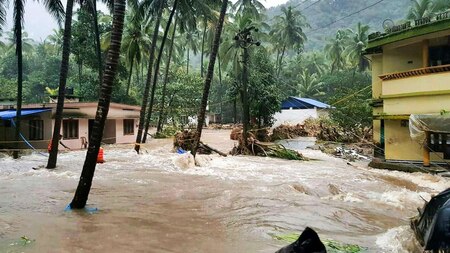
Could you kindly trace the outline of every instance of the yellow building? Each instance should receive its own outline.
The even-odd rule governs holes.
[[[450,151],[447,147],[447,133],[441,132],[426,132],[422,141],[410,137],[409,122],[410,115],[427,115],[432,114],[438,117],[443,112],[450,111],[450,12],[442,14],[405,23],[397,26],[387,27],[386,33],[375,33],[370,35],[366,53],[372,64],[372,77],[374,142],[380,147],[377,153],[388,161],[423,161],[426,166],[429,161],[442,162],[450,156]]]

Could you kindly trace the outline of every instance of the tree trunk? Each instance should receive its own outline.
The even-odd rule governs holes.
[[[133,67],[134,61],[134,57],[131,62],[130,69],[130,71],[128,81],[126,92],[127,97],[129,95],[129,91],[131,82]]]
[[[218,60],[218,64],[219,80],[219,85],[220,93],[221,95],[223,91],[222,74],[221,67],[220,54],[217,55]],[[223,96],[220,96],[220,108],[221,122],[219,123],[223,123]]]
[[[247,142],[248,132],[250,128],[250,113],[248,95],[248,73],[249,55],[248,48],[244,48],[243,53],[243,60],[242,81],[242,91],[241,96],[242,94],[243,112],[243,136],[245,147],[247,147]]]
[[[219,20],[215,32],[214,42],[213,43],[209,61],[208,70],[206,75],[201,105],[198,116],[197,129],[193,145],[192,151],[192,155],[195,157],[200,141],[203,125],[205,121],[206,110],[210,88],[214,72],[214,67],[220,44],[220,41],[222,30],[227,8],[228,0],[223,0]]]
[[[175,37],[177,22],[177,17],[175,17],[174,25],[172,33],[172,38],[169,50],[169,54],[167,58],[166,64],[165,75],[163,83],[162,96],[160,109],[157,127],[157,133],[160,133],[162,130],[162,122],[164,113],[165,101],[166,91],[166,87],[168,80],[169,71],[170,67],[170,63],[173,51]]]
[[[16,1],[14,3],[14,7],[15,11],[14,15],[15,23],[14,28],[14,32],[16,43],[16,50],[18,71],[18,75],[17,84],[18,82],[17,91],[17,101],[15,131],[15,145],[16,149],[13,153],[13,158],[16,159],[19,157],[20,137],[21,120],[22,100],[22,92],[23,86],[22,88],[23,78],[23,66],[22,43],[22,20],[24,8],[25,8],[22,1]]]
[[[235,125],[237,122],[237,100],[236,95],[233,101],[233,119]]]
[[[155,27],[153,32],[148,65],[147,73],[147,77],[144,90],[140,113],[140,117],[138,126],[138,130],[136,140],[136,144],[134,148],[137,153],[139,153],[141,140],[142,140],[142,135],[144,127],[146,112],[152,77],[153,64],[155,56],[155,51],[157,42],[160,23],[162,17],[162,13],[163,9],[160,5],[155,23]]]
[[[159,50],[158,58],[157,59],[154,72],[152,89],[151,94],[148,113],[147,112],[147,117],[145,123],[145,129],[144,134],[142,138],[142,143],[145,143],[148,135],[148,131],[151,119],[152,112],[153,108],[155,93],[159,74],[159,70],[165,44],[173,17],[176,11],[178,0],[175,0],[173,6],[172,10],[169,16],[168,22],[165,29]]]
[[[96,165],[97,156],[99,151],[106,119],[108,114],[112,91],[117,70],[120,58],[121,39],[122,39],[125,12],[125,0],[114,0],[113,25],[111,33],[111,41],[107,56],[98,105],[94,122],[92,134],[90,139],[89,146],[83,168],[78,186],[73,199],[70,205],[71,208],[80,209],[85,207],[91,187]]]
[[[286,48],[286,46],[283,46],[281,54],[279,61],[279,63],[277,71],[278,71],[277,75],[277,79],[278,79],[281,72],[282,67],[282,63]]]
[[[189,74],[189,70],[190,58],[190,54],[189,56],[190,52],[188,47],[187,50],[187,61],[186,70],[187,74]]]
[[[102,63],[101,50],[100,37],[98,21],[97,12],[96,0],[92,0],[92,12],[94,29],[95,37],[95,41],[97,58],[99,75],[99,83],[101,83],[102,79]]]
[[[60,135],[62,119],[62,115],[64,106],[65,92],[68,73],[69,64],[71,33],[72,18],[73,6],[73,0],[67,0],[66,10],[63,43],[62,54],[62,58],[60,70],[60,76],[59,85],[58,98],[55,116],[55,120],[52,138],[51,143],[51,148],[49,157],[46,169],[52,169],[56,167]]]
[[[204,71],[204,47],[206,34],[207,26],[207,20],[208,19],[204,18],[204,28],[202,38],[201,56],[201,76],[203,79]]]

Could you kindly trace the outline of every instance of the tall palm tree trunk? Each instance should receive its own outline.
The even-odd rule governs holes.
[[[169,50],[169,54],[167,58],[166,64],[165,73],[163,84],[162,95],[161,103],[157,127],[157,133],[160,133],[162,130],[165,102],[166,92],[166,88],[168,80],[169,71],[170,67],[170,63],[173,51],[177,22],[178,18],[176,16],[175,18],[174,25],[172,33],[171,42]]]
[[[71,208],[79,209],[85,207],[91,187],[96,165],[97,157],[103,135],[103,132],[109,109],[112,91],[120,57],[120,52],[124,21],[125,11],[125,0],[114,0],[113,25],[111,33],[111,42],[107,57],[102,83],[96,115],[94,122],[92,135],[90,139],[89,146],[83,168],[78,186],[73,199],[70,205]]]
[[[61,131],[62,116],[64,105],[65,92],[68,73],[69,63],[70,50],[71,32],[72,20],[73,4],[73,0],[67,0],[66,10],[63,43],[62,54],[62,58],[60,70],[60,76],[59,85],[58,98],[55,117],[55,122],[53,132],[51,148],[49,157],[46,168],[51,169],[56,167],[58,151],[60,131]]]
[[[100,36],[98,20],[97,11],[96,0],[91,0],[92,2],[92,13],[94,29],[95,36],[95,40],[96,52],[97,60],[99,75],[99,83],[101,83],[102,79],[102,70],[103,66],[102,62],[101,51]]]
[[[213,77],[214,71],[214,67],[219,48],[221,35],[225,16],[227,8],[228,0],[223,0],[221,9],[218,23],[216,28],[214,40],[212,47],[208,69],[206,75],[201,105],[198,116],[197,129],[193,144],[192,151],[193,156],[195,156],[199,145],[202,131],[203,125],[205,121],[206,110],[210,88]]]
[[[15,135],[15,143],[16,149],[13,153],[13,158],[16,159],[19,157],[19,150],[20,145],[19,143],[20,139],[21,117],[22,104],[23,76],[23,66],[22,43],[22,21],[24,9],[24,2],[21,0],[14,0],[14,18],[15,22],[14,29],[14,34],[16,42],[16,50],[18,71],[17,88],[17,98],[16,117],[16,121],[15,126],[16,124]]]
[[[126,92],[127,97],[129,95],[129,91],[131,82],[132,74],[134,62],[134,57],[131,62],[130,69],[129,77],[128,78],[128,82]]]
[[[248,71],[249,57],[250,59],[249,53],[249,49],[244,47],[243,52],[243,59],[242,80],[242,89],[241,94],[243,110],[243,133],[244,147],[247,147],[247,142],[248,132],[250,129],[250,111],[249,107],[248,90]]]
[[[172,10],[169,16],[168,22],[165,29],[159,50],[159,52],[155,67],[153,79],[153,83],[152,87],[150,100],[149,104],[149,108],[147,113],[147,117],[145,123],[145,129],[144,134],[142,138],[142,143],[145,143],[148,135],[148,131],[151,119],[152,112],[154,103],[155,93],[158,80],[159,72],[160,65],[164,49],[165,43],[167,40],[168,35],[171,23],[172,23],[173,17],[177,8],[178,0],[175,0],[173,6]]]
[[[203,79],[204,73],[204,60],[205,42],[207,26],[207,20],[208,19],[204,18],[204,28],[202,36],[202,40],[201,55],[201,76]]]
[[[221,94],[223,91],[222,74],[221,65],[220,54],[217,55],[218,64],[219,82],[219,88]],[[223,96],[220,96],[220,107],[221,123],[223,123]]]
[[[277,75],[277,79],[278,79],[281,72],[282,67],[282,63],[286,48],[286,45],[284,45],[282,49],[280,57],[277,72],[278,70]]]
[[[157,17],[155,23],[155,27],[153,32],[149,58],[147,73],[147,77],[144,90],[140,113],[140,117],[138,126],[138,130],[136,140],[136,144],[134,148],[138,154],[140,149],[140,144],[142,140],[142,135],[144,127],[146,112],[152,77],[153,64],[155,56],[155,52],[158,36],[160,24],[162,16],[162,10],[163,12],[162,5],[158,11]]]

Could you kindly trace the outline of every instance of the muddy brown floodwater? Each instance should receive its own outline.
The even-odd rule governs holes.
[[[171,140],[151,140],[144,148],[144,154],[137,156],[130,145],[104,147],[106,163],[98,165],[88,203],[89,207],[99,209],[91,214],[84,211],[63,211],[71,200],[78,181],[86,151],[67,152],[60,155],[57,170],[31,169],[46,163],[46,157],[35,153],[16,160],[6,157],[0,158],[0,252],[172,252],[176,253],[243,252],[273,252],[285,244],[273,239],[272,235],[298,232],[309,226],[317,230],[321,238],[362,245],[370,252],[419,252],[408,225],[408,217],[416,214],[416,208],[432,195],[444,190],[450,183],[448,179],[420,173],[412,174],[369,169],[364,161],[351,165],[344,161],[313,150],[303,150],[304,155],[315,159],[305,162],[256,157],[238,157],[200,156],[201,167],[193,167],[186,163],[185,156],[171,152]],[[229,131],[218,131],[206,130],[204,141],[227,152],[234,145],[229,139]],[[31,243],[24,245],[21,235],[30,238]]]

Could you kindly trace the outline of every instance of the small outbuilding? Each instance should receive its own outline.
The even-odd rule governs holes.
[[[273,127],[276,127],[280,125],[285,124],[290,125],[303,124],[306,119],[311,118],[318,118],[319,116],[328,114],[328,112],[332,107],[329,105],[311,98],[302,98],[291,96],[282,101],[281,108],[281,112],[276,113],[274,116],[275,119]]]

